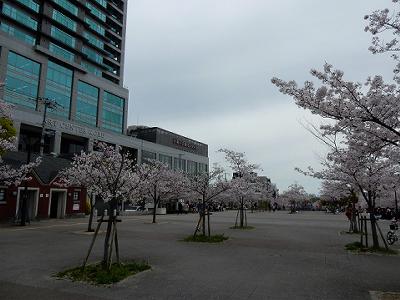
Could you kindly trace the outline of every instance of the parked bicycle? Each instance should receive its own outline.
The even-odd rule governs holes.
[[[390,225],[390,229],[388,233],[387,234],[387,241],[389,245],[391,245],[398,241],[398,233],[397,235],[398,227],[398,221],[394,219]]]

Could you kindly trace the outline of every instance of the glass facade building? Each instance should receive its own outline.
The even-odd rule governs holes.
[[[76,108],[76,121],[92,126],[97,126],[97,117],[99,94],[99,89],[84,82],[80,81],[78,83],[77,110]]]
[[[19,151],[28,151],[26,140],[40,140],[42,126],[45,98],[54,101],[59,105],[47,109],[46,129],[44,154],[53,153],[70,159],[73,154],[82,150],[95,151],[96,141],[102,141],[112,145],[119,145],[140,163],[150,159],[160,160],[173,169],[194,173],[206,170],[208,166],[207,145],[160,129],[157,130],[157,139],[147,139],[143,136],[132,137],[127,135],[127,117],[129,92],[123,85],[127,0],[0,0],[0,81],[6,85],[0,91],[0,98],[15,105],[13,121],[17,134]],[[33,147],[33,152],[39,151],[40,146],[37,142]]]
[[[49,60],[48,64],[46,82],[45,97],[51,99],[57,99],[58,108],[50,112],[68,120],[70,112],[71,101],[72,81],[73,71],[69,69],[55,63]]]
[[[102,127],[113,131],[121,133],[123,123],[124,115],[124,105],[125,107],[124,99],[108,92],[104,92],[103,104],[102,117]]]
[[[36,100],[38,93],[38,87],[40,72],[40,64],[34,61],[10,51],[8,55],[7,69],[6,74],[4,100],[11,103],[27,108],[36,109]]]
[[[3,96],[5,100],[34,111],[42,110],[37,99],[44,97],[54,100],[60,105],[56,108],[49,111],[50,116],[83,124],[116,133],[124,133],[126,129],[126,115],[128,99],[128,90],[123,87],[123,79],[125,31],[127,0],[86,0],[81,2],[73,0],[0,0],[0,43],[3,74],[1,80],[5,82],[6,86]]]

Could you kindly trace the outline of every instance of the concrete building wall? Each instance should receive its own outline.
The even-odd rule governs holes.
[[[89,128],[73,121],[61,120],[49,117],[46,123],[46,128],[55,131],[56,140],[54,143],[54,148],[52,152],[59,154],[60,150],[61,136],[63,133],[87,138],[89,142],[92,146],[95,141],[101,141],[138,150],[138,162],[142,163],[141,154],[143,150],[171,156],[177,158],[183,159],[205,164],[209,165],[209,160],[207,156],[198,155],[163,145],[158,144],[121,134],[118,134],[97,128]],[[14,121],[19,124],[23,123],[28,125],[40,127],[42,120],[42,113],[30,111],[27,109],[20,108],[14,112]]]

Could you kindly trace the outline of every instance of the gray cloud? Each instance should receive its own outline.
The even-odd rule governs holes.
[[[349,79],[362,81],[369,75],[379,73],[390,79],[392,63],[388,57],[374,56],[367,50],[371,37],[363,31],[364,24],[363,16],[371,11],[390,5],[390,1],[357,0],[351,1],[292,0],[288,1],[228,0],[224,1],[198,0],[187,1],[177,0],[129,0],[129,4],[125,83],[131,90],[128,124],[138,123],[159,126],[200,140],[210,145],[210,161],[221,160],[214,150],[223,146],[246,152],[249,160],[262,164],[265,173],[283,189],[295,181],[305,185],[310,192],[318,192],[318,182],[293,172],[294,167],[318,166],[317,155],[323,155],[325,150],[299,123],[300,118],[315,119],[295,106],[291,99],[280,94],[270,83],[270,78],[276,76],[286,79],[295,79],[301,82],[310,78],[309,68],[320,67],[327,61],[344,70]]]

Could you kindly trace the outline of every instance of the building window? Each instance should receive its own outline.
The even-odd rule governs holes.
[[[188,160],[187,163],[187,173],[190,174],[197,174],[198,172],[198,163],[193,161]]]
[[[51,29],[51,36],[56,39],[67,45],[68,45],[73,48],[75,47],[75,45],[76,39],[70,35],[61,30],[54,26],[52,26]]]
[[[34,1],[32,0],[16,0],[19,2],[29,8],[35,11],[35,12],[39,12],[40,5]]]
[[[105,91],[103,100],[102,121],[102,128],[108,129],[117,132],[122,133],[123,129],[124,110],[125,100],[122,98]]]
[[[97,122],[97,114],[99,93],[99,89],[93,86],[83,82],[79,80],[78,85],[77,105],[76,110],[76,120],[82,123],[94,126],[96,126]]]
[[[92,14],[104,22],[106,21],[106,15],[99,10],[91,4],[88,2],[86,2],[86,8],[87,6],[90,10],[91,14]]]
[[[177,158],[174,158],[174,170],[180,170],[184,172],[186,172],[186,160]]]
[[[34,109],[36,108],[36,102],[38,94],[38,88],[40,73],[40,64],[10,51],[8,55],[7,71],[5,83],[5,101],[29,108]]]
[[[85,18],[85,22],[88,24],[91,29],[104,36],[105,34],[105,28],[100,25],[94,21],[88,18]]]
[[[199,163],[198,164],[198,173],[207,173],[208,171],[208,166],[207,164]]]
[[[142,155],[142,159],[141,157],[143,163],[150,161],[148,160],[156,160],[156,153],[144,150],[141,151]]]
[[[172,157],[167,155],[159,154],[159,161],[163,163],[168,165],[168,167],[172,169]]]
[[[68,11],[72,14],[76,16],[78,16],[78,7],[73,4],[69,2],[71,1],[65,0],[52,0],[60,6],[64,8],[64,9]]]
[[[82,53],[86,54],[88,58],[100,64],[102,64],[103,60],[103,57],[93,50],[86,47],[82,47]]]
[[[102,71],[100,69],[85,61],[82,61],[81,64],[88,72],[95,75],[99,77],[102,77]]]
[[[6,189],[4,188],[0,188],[0,204],[6,204]]]
[[[45,97],[54,100],[61,106],[51,111],[51,113],[68,119],[69,115],[71,98],[71,91],[73,75],[73,71],[69,69],[59,65],[49,60],[48,65],[46,82]]]
[[[66,27],[72,30],[72,31],[76,31],[77,25],[77,23],[70,18],[66,16],[60,12],[56,10],[53,10],[53,14],[52,16],[53,20],[54,20]]]
[[[84,37],[88,40],[91,45],[95,45],[94,46],[103,50],[104,48],[104,42],[101,41],[94,36],[88,33],[89,32],[84,32]]]
[[[105,0],[95,0],[96,2],[105,8],[107,7],[107,1]]]
[[[36,39],[32,36],[18,29],[11,25],[10,25],[3,22],[0,25],[2,31],[6,32],[7,33],[11,36],[15,37],[15,38],[24,42],[31,45],[34,45],[36,41]]]
[[[71,52],[64,49],[53,43],[50,43],[49,46],[49,50],[56,55],[63,58],[68,61],[73,62],[75,58],[75,55]]]
[[[3,3],[3,5],[2,12],[6,15],[10,17],[18,22],[23,24],[31,28],[32,29],[37,30],[37,28],[38,22],[32,18],[28,15],[5,3]]]

